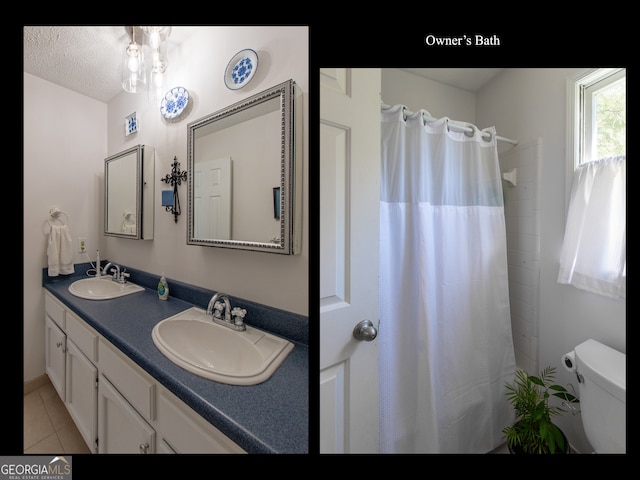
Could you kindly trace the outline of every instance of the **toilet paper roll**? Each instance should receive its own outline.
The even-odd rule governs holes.
[[[562,360],[562,362],[566,370],[570,372],[575,372],[576,370],[576,366],[575,355],[574,350],[563,355]]]

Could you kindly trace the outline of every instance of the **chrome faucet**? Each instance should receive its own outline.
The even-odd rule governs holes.
[[[120,266],[111,262],[108,262],[103,269],[102,274],[106,276],[109,275],[109,271],[109,267],[113,267],[110,271],[113,273],[112,280],[119,283],[124,284],[126,283],[126,278],[130,276],[130,273],[125,273],[126,268],[121,272]]]
[[[214,322],[227,327],[239,331],[243,331],[247,329],[243,319],[246,314],[246,310],[237,307],[232,309],[228,295],[218,292],[213,296],[209,302],[206,313],[211,316]]]
[[[113,266],[117,271],[118,276],[119,276],[120,268],[118,265],[111,263],[113,262],[108,262],[102,270],[102,275],[106,276],[109,275],[109,268]],[[113,278],[115,278],[115,275],[113,275]]]

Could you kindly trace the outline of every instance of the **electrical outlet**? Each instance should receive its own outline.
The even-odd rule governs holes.
[[[87,246],[86,243],[86,238],[79,238],[78,241],[78,253],[85,253],[86,251]]]

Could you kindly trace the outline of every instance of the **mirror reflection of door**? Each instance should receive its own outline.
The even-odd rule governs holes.
[[[231,192],[232,178],[231,157],[214,159],[194,163],[194,232],[195,238],[206,239],[214,238],[227,240],[231,238]]]
[[[137,233],[137,224],[132,222],[135,217],[135,213],[137,209],[136,197],[138,193],[137,185],[138,179],[137,171],[138,167],[137,152],[136,151],[121,157],[112,159],[107,162],[107,197],[108,201],[107,210],[107,231],[125,235],[131,235],[135,236]]]

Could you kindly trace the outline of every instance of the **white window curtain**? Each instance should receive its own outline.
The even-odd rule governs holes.
[[[574,176],[561,255],[558,282],[594,293],[618,299],[626,297],[626,155],[613,156],[583,164],[576,169]]]

